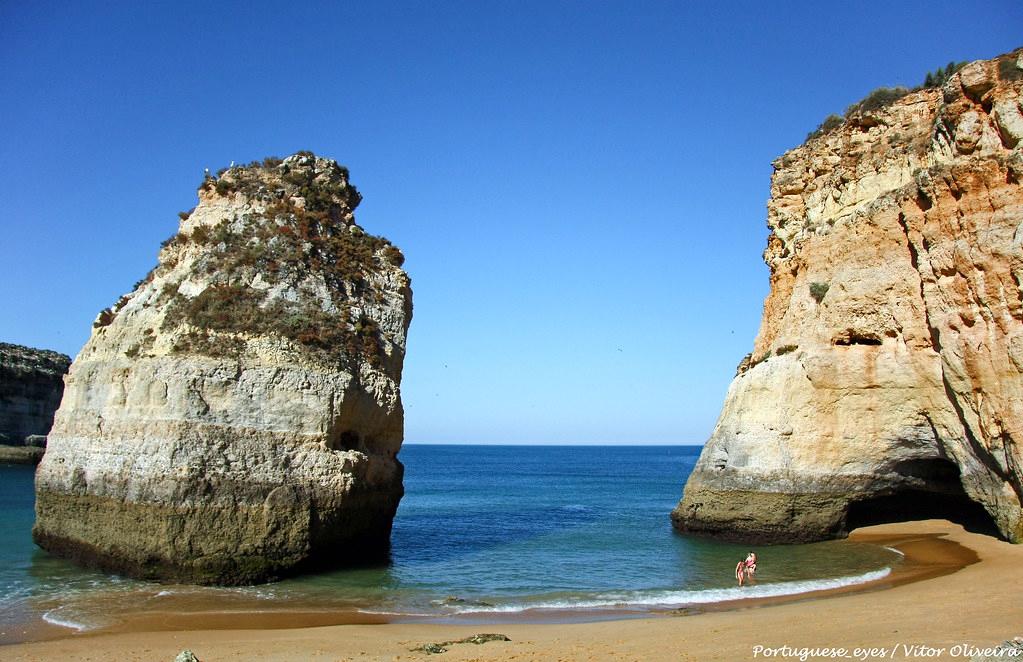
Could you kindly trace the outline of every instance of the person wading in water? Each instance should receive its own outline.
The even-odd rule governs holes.
[[[747,556],[745,560],[747,578],[752,578],[753,575],[755,575],[757,563],[757,559],[756,554],[752,551],[750,551]]]
[[[745,581],[746,577],[746,562],[744,558],[737,563],[735,570],[735,576],[738,581],[739,586],[742,587]]]
[[[752,578],[756,571],[757,559],[756,554],[751,550],[745,559],[738,562],[735,569],[735,576],[738,581],[740,588],[747,581]]]

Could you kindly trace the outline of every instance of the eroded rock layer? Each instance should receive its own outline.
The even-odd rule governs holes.
[[[1023,542],[1023,454],[1023,290],[1023,116],[1021,112],[1023,50],[993,60],[970,63],[940,88],[914,92],[886,107],[854,115],[841,126],[789,152],[776,161],[767,218],[771,232],[765,254],[772,281],[754,351],[740,364],[718,422],[671,518],[681,530],[745,539],[800,541],[842,536],[851,526],[903,517],[942,516],[992,526],[1010,541]]]
[[[399,388],[406,334],[412,313],[410,281],[401,268],[402,254],[386,240],[366,234],[354,221],[353,211],[361,198],[348,181],[348,171],[331,160],[303,153],[229,169],[202,182],[196,209],[181,213],[180,231],[162,245],[158,265],[134,290],[97,317],[92,336],[74,362],[37,477],[35,541],[50,552],[133,576],[199,583],[236,584],[267,580],[311,566],[371,558],[386,552],[394,513],[402,494],[402,467],[396,457],[404,430]]]

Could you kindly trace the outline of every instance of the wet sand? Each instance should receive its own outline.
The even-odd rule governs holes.
[[[798,659],[801,647],[845,647],[848,657],[809,656],[805,659],[969,659],[969,645],[986,647],[1023,633],[1023,602],[1015,585],[1023,559],[1023,548],[970,532],[943,520],[873,526],[853,532],[852,539],[893,547],[906,555],[903,563],[885,579],[852,587],[762,600],[744,600],[656,614],[641,619],[627,612],[601,615],[621,620],[551,624],[508,622],[484,624],[369,623],[365,614],[272,612],[235,614],[209,611],[144,615],[125,624],[126,631],[71,635],[57,640],[0,647],[4,660],[172,660],[183,647],[193,650],[202,662],[218,660],[695,660]],[[512,640],[481,644],[454,644],[438,656],[408,650],[428,643],[451,641],[486,632],[500,632]],[[932,652],[913,645],[945,650],[933,656],[923,655]]]

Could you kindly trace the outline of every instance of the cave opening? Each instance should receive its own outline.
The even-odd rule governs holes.
[[[330,449],[337,450],[342,450],[346,451],[359,450],[361,446],[361,440],[358,433],[350,430],[345,430],[339,432],[335,431],[329,436],[327,444]]]
[[[837,346],[866,345],[864,346],[878,346],[882,345],[882,340],[876,336],[864,334],[858,334],[849,332],[833,339],[833,344]]]
[[[846,531],[871,525],[912,520],[944,519],[960,524],[968,531],[1003,538],[991,516],[983,506],[970,498],[962,487],[959,467],[948,459],[936,458],[902,461],[894,467],[894,471],[900,476],[905,487],[897,488],[891,492],[851,502],[846,515]]]

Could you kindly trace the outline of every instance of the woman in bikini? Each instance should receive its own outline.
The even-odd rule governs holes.
[[[746,567],[746,574],[749,579],[754,575],[756,571],[757,559],[756,554],[752,551],[750,551],[747,556],[744,562]]]
[[[745,559],[738,561],[735,570],[735,576],[738,581],[739,586],[742,587],[746,579],[747,568]]]

